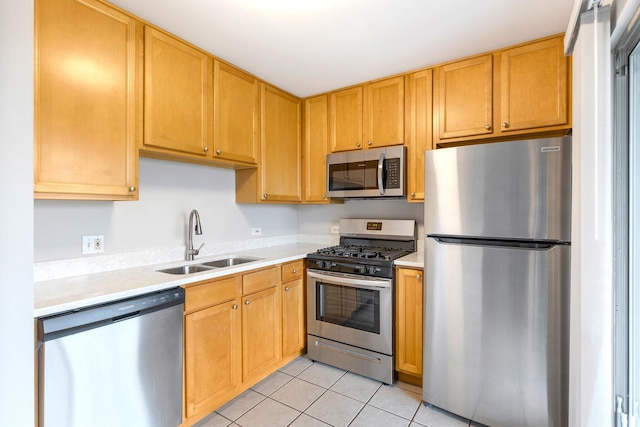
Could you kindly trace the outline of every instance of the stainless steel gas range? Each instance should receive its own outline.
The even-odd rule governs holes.
[[[322,249],[307,255],[308,266],[307,279],[307,302],[308,358],[341,368],[389,384],[393,382],[394,359],[394,260],[416,250],[416,225],[414,220],[341,219],[340,224],[340,245]]]

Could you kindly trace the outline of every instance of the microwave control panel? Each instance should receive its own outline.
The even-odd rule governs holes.
[[[400,188],[401,177],[400,176],[400,158],[392,158],[386,160],[386,183],[385,188]]]

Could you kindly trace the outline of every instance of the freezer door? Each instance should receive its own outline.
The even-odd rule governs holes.
[[[425,234],[439,234],[570,241],[571,159],[570,137],[565,137],[484,144],[426,151],[425,156]]]
[[[549,249],[532,249],[440,243],[434,239],[426,238],[423,399],[428,403],[477,422],[495,427],[558,427],[567,425],[567,384],[569,281],[570,246],[555,246]]]

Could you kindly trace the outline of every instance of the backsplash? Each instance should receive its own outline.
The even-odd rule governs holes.
[[[58,279],[62,278],[155,264],[184,260],[185,256],[185,246],[173,247],[175,248],[154,249],[132,252],[98,256],[93,256],[34,263],[34,282]],[[337,244],[339,239],[338,235],[321,235],[294,234],[281,236],[247,239],[205,244],[200,251],[198,258],[208,257],[253,249],[297,243],[310,243],[330,246]]]

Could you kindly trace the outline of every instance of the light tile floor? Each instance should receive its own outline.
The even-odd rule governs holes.
[[[469,423],[422,405],[421,388],[401,382],[389,385],[317,362],[313,362],[301,356],[284,367],[197,423],[195,427],[286,427],[346,426],[355,427],[466,427]]]

